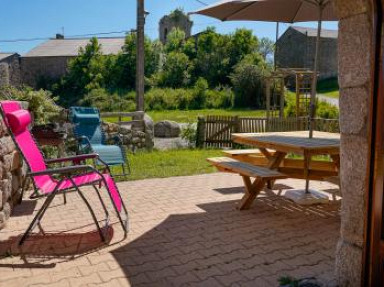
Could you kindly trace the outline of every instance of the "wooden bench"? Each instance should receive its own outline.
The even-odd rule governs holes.
[[[264,167],[256,166],[252,164],[238,161],[234,159],[227,157],[217,157],[213,158],[208,158],[207,161],[217,168],[219,171],[239,174],[242,176],[245,186],[245,194],[242,199],[238,207],[240,210],[249,209],[253,202],[267,183],[267,182],[286,178],[288,177],[286,175],[274,170],[269,169]],[[252,183],[251,178],[256,178]]]
[[[229,157],[237,160],[243,162],[249,163],[254,165],[263,167],[268,166],[269,161],[264,154],[257,149],[246,149],[242,150],[226,150],[222,152]],[[326,180],[330,177],[338,176],[338,172],[334,162],[323,161],[319,160],[312,160],[310,164],[309,173],[309,178],[313,180]],[[304,159],[296,159],[284,158],[279,167],[278,170],[283,173],[289,175],[289,177],[301,179],[305,179],[304,172]],[[266,151],[271,153],[269,150]]]

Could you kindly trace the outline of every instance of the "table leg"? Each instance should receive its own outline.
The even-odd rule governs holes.
[[[256,178],[254,182],[252,184],[250,177],[244,176],[242,176],[245,186],[245,193],[239,204],[238,209],[241,210],[249,209],[251,206],[253,202],[257,197],[261,191],[265,184],[265,180],[264,180],[260,178]]]
[[[282,152],[275,152],[273,156],[269,157],[269,162],[267,166],[270,169],[277,169],[280,165],[282,161],[283,161],[287,154]],[[269,180],[267,183],[267,187],[272,190],[275,180]]]

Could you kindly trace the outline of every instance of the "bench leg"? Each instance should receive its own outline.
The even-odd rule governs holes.
[[[249,209],[251,206],[253,202],[259,194],[265,185],[265,180],[258,178],[257,177],[253,183],[252,184],[250,177],[244,176],[242,176],[245,186],[245,194],[241,200],[238,209],[241,210]]]

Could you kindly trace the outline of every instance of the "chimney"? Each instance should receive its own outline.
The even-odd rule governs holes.
[[[56,39],[64,39],[64,35],[62,34],[56,34]]]

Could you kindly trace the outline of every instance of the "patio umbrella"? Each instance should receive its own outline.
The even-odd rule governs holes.
[[[318,27],[314,67],[314,74],[311,95],[309,119],[310,117],[310,138],[312,138],[313,134],[315,110],[316,92],[317,79],[321,29],[322,21],[337,21],[338,19],[334,12],[331,4],[331,0],[224,0],[208,6],[191,13],[192,14],[198,14],[213,17],[225,21],[247,20],[252,21],[281,22],[290,23],[301,22],[318,21]]]

